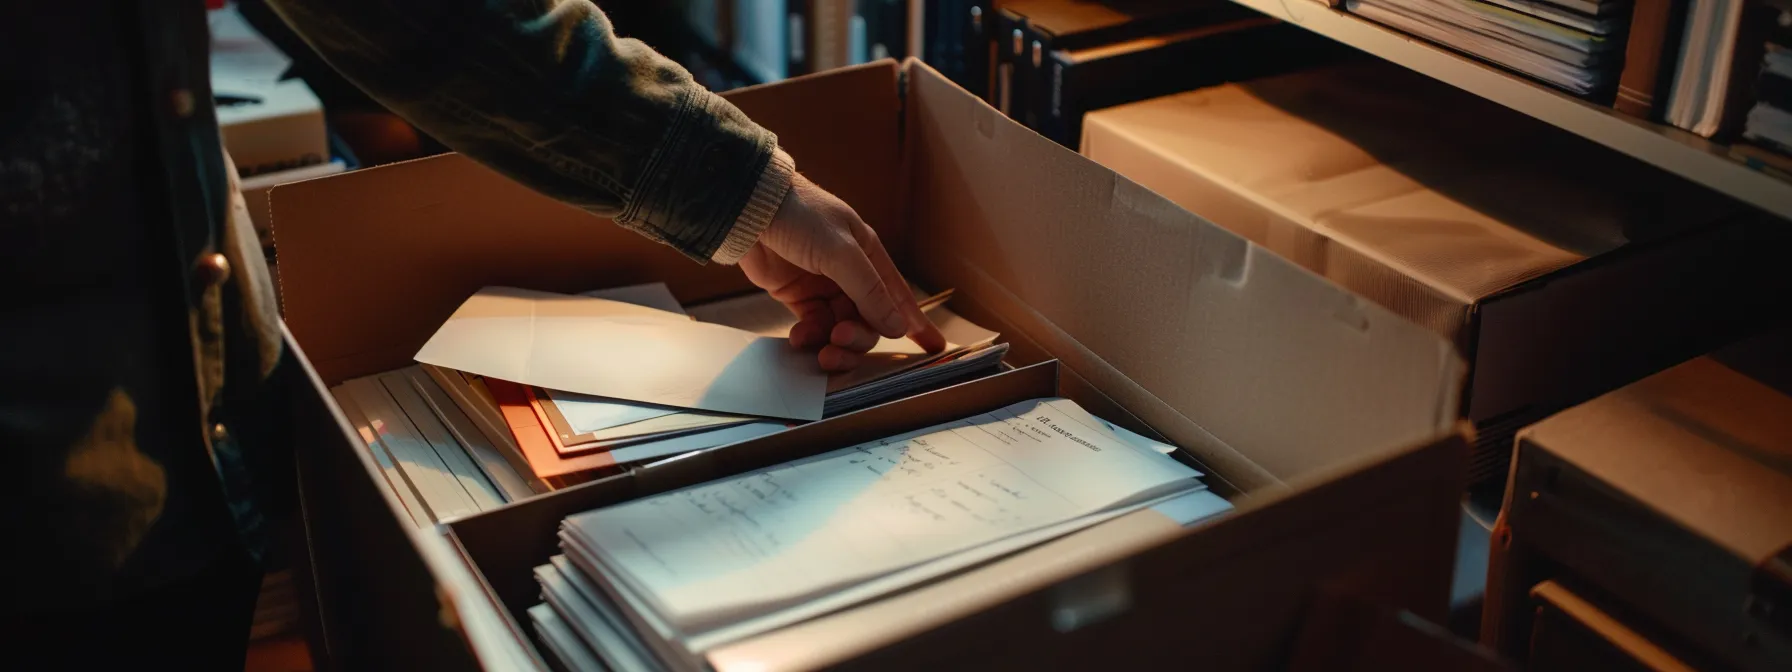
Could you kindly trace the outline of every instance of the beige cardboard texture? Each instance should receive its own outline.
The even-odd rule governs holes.
[[[1792,398],[1710,358],[1698,358],[1564,412],[1523,431],[1524,440],[1544,448],[1619,491],[1754,566],[1792,545],[1792,474],[1785,465],[1792,464]]]
[[[1785,283],[1768,272],[1778,262],[1760,251],[1776,246],[1739,204],[1651,167],[1386,63],[1358,63],[1183,93],[1092,113],[1085,122],[1084,154],[1195,212],[1449,338],[1474,365],[1466,412],[1477,424],[1524,412],[1541,413],[1589,398],[1727,341],[1764,317],[1742,290],[1783,292]]]
[[[1541,580],[1556,579],[1602,605],[1614,607],[1628,625],[1649,625],[1656,643],[1671,643],[1699,669],[1782,670],[1792,658],[1792,636],[1772,624],[1768,601],[1785,590],[1788,550],[1792,545],[1792,397],[1762,381],[1783,378],[1789,332],[1783,330],[1685,363],[1555,415],[1520,432],[1498,535],[1511,541],[1497,546],[1490,562],[1481,641],[1507,655],[1522,656],[1532,648],[1535,606],[1526,593]]]
[[[1383,447],[1430,437],[1455,419],[1457,360],[1436,336],[1169,202],[1135,183],[1035,135],[923,66],[911,71],[909,139],[913,196],[916,265],[937,283],[970,294],[1013,327],[1039,342],[1071,369],[1090,377],[1113,371],[1127,380],[1104,391],[1181,445],[1196,444],[1200,428],[1246,455],[1276,480]],[[1285,422],[1288,412],[1299,412],[1301,422]],[[1210,464],[1226,460],[1203,452]]]

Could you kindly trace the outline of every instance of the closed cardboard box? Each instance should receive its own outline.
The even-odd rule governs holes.
[[[1452,340],[1471,365],[1464,412],[1478,427],[1475,477],[1503,477],[1516,428],[1719,345],[1771,316],[1759,307],[1787,294],[1785,274],[1773,271],[1787,238],[1784,227],[1694,184],[1396,66],[1370,61],[1188,92],[1091,113],[1086,119],[1082,153],[1185,207]]]
[[[288,79],[250,95],[221,102],[216,111],[226,150],[244,178],[281,172],[327,163],[330,157],[323,109],[318,98],[302,80]]]
[[[311,366],[298,398],[302,492],[329,654],[354,667],[536,667],[543,664],[520,612],[534,597],[526,571],[553,551],[552,528],[568,513],[739,471],[761,461],[849,445],[859,437],[969,415],[1020,395],[1064,394],[1107,419],[1183,446],[1239,508],[1226,518],[1188,529],[1127,516],[934,587],[866,604],[712,664],[728,669],[791,669],[852,664],[879,667],[1049,667],[1200,660],[1216,669],[1267,669],[1282,665],[1308,602],[1321,584],[1439,620],[1447,605],[1465,446],[1457,415],[1462,366],[1445,340],[1015,124],[923,64],[887,61],[730,93],[730,99],[778,136],[804,173],[846,200],[873,226],[912,281],[955,291],[952,309],[1003,333],[1017,371],[553,493],[434,528],[412,529],[325,389],[342,380],[401,367],[466,296],[492,283],[568,292],[646,281],[665,281],[681,301],[694,302],[751,289],[737,269],[695,265],[673,251],[524,188],[462,157],[449,155],[276,187],[271,191],[287,324]]]
[[[1546,579],[1609,612],[1615,627],[1642,633],[1643,648],[1662,648],[1695,669],[1784,670],[1792,666],[1792,634],[1783,613],[1792,589],[1792,396],[1771,384],[1784,382],[1792,332],[1782,329],[1687,362],[1557,414],[1519,432],[1512,482],[1497,535],[1504,540],[1492,560],[1482,628],[1483,642],[1521,660],[1530,655],[1531,669],[1560,669],[1581,647],[1537,647],[1543,635],[1560,638],[1547,619],[1538,622],[1530,597]]]

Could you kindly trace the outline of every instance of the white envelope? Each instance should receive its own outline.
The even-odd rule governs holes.
[[[820,420],[827,381],[811,353],[791,349],[784,339],[759,336],[733,328],[691,321],[684,316],[620,302],[510,288],[486,287],[467,300],[416,354],[418,362],[544,388],[653,404],[726,413],[804,420]]]

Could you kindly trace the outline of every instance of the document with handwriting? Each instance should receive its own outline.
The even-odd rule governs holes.
[[[677,629],[687,633],[719,627],[806,601],[965,550],[1200,487],[1195,471],[1169,457],[1122,439],[1075,404],[1065,399],[1039,399],[1016,404],[990,413],[572,517],[565,522],[568,538],[583,552],[601,563],[623,591],[635,594]]]

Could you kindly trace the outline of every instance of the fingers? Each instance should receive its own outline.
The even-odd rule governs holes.
[[[815,319],[808,319],[793,325],[789,333],[789,340],[792,346],[799,349],[810,349],[824,346],[829,343],[831,331],[835,324],[829,315],[827,320]]]
[[[843,244],[827,257],[826,274],[851,298],[860,316],[879,333],[889,338],[900,338],[909,331],[908,325],[883,277],[874,267],[862,249]]]
[[[798,302],[838,295],[834,290],[851,300],[850,308],[835,300],[831,308],[836,322],[850,321],[853,313],[878,335],[891,338],[908,337],[932,353],[945,348],[945,339],[920,310],[910,290],[877,236],[849,206],[799,176],[774,220],[742,264],[753,281],[796,311]],[[850,346],[859,344],[861,334],[841,334]],[[803,327],[802,338],[811,338],[810,327]],[[801,269],[815,275],[807,276],[792,272]],[[792,330],[793,343],[799,336],[797,328]]]
[[[877,344],[880,339],[879,335],[857,320],[843,320],[836,323],[831,330],[828,342],[832,345],[841,348],[860,353],[867,352]]]
[[[863,359],[862,355],[834,345],[827,345],[818,354],[818,362],[824,371],[833,372],[847,371],[857,367],[862,363]]]
[[[903,321],[903,333],[928,352],[938,352],[946,348],[946,341],[938,329],[921,311],[909,287],[876,235],[867,226],[861,225],[855,234],[863,250],[883,280]],[[894,335],[884,332],[893,338],[901,334]]]
[[[829,303],[833,297],[841,296],[841,290],[834,282],[822,276],[798,270],[799,275],[783,285],[767,288],[769,295],[790,307],[792,311],[801,316],[803,312],[800,307],[806,303],[812,303],[828,308],[836,308]]]

